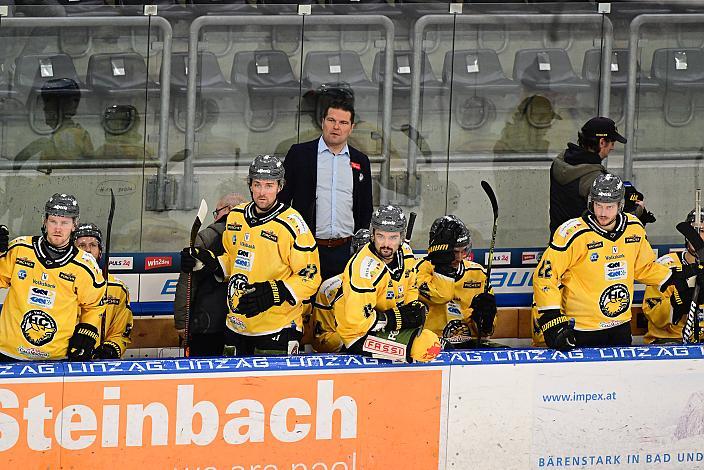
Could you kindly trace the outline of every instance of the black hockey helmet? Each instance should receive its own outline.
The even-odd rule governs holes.
[[[62,193],[56,193],[48,199],[45,205],[45,218],[51,215],[66,217],[70,217],[75,219],[79,219],[79,208],[77,200],[73,195]]]
[[[618,203],[618,208],[621,212],[624,207],[625,187],[620,177],[608,173],[598,175],[591,186],[588,198],[588,209],[593,212],[593,202],[610,203]]]
[[[695,225],[695,209],[692,209],[688,214],[685,221],[696,228],[702,228]],[[704,225],[704,209],[700,209],[700,223],[703,227]]]
[[[405,232],[407,224],[407,219],[402,209],[396,206],[390,205],[385,205],[377,208],[373,213],[371,219],[371,227],[373,230],[377,230],[389,232],[399,232],[403,235]]]
[[[258,155],[252,162],[249,167],[248,178],[248,183],[251,184],[252,180],[256,179],[267,180],[277,180],[283,187],[285,173],[285,169],[280,159],[274,155]]]
[[[463,222],[456,215],[446,215],[436,219],[431,226],[429,233],[429,245],[439,230],[453,230],[457,235],[455,240],[454,247],[467,247],[467,250],[471,250],[472,246],[471,233]]]
[[[351,253],[353,254],[357,252],[371,241],[371,231],[368,229],[360,229],[352,236],[351,249]]]
[[[74,233],[74,238],[77,239],[81,237],[91,237],[96,238],[102,249],[102,234],[99,228],[95,224],[91,223],[83,223],[79,225]]]

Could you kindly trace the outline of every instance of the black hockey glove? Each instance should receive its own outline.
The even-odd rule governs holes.
[[[442,334],[442,338],[450,344],[456,349],[467,348],[472,340],[472,334],[468,325],[461,320],[457,319],[452,319],[444,328]]]
[[[4,253],[8,250],[9,240],[9,233],[8,228],[4,225],[0,225],[0,253]]]
[[[440,274],[453,277],[456,271],[451,265],[454,260],[454,244],[458,235],[452,227],[444,227],[435,234],[429,245],[427,258],[433,264],[434,270]]]
[[[639,220],[643,223],[643,225],[656,222],[656,218],[652,212],[645,210],[638,216]]]
[[[497,311],[496,300],[493,294],[483,292],[474,296],[470,305],[473,310],[471,317],[477,326],[480,336],[489,336],[493,333],[494,327],[494,321]]]
[[[544,335],[546,345],[550,348],[562,351],[568,351],[576,347],[576,340],[574,332],[574,321],[569,319],[557,310],[550,310],[542,313],[538,321],[540,328]]]
[[[383,330],[388,331],[396,331],[406,329],[418,328],[424,324],[427,312],[427,307],[421,302],[417,300],[382,312],[377,312],[377,321],[375,325],[372,329],[375,331]]]
[[[268,281],[249,284],[245,287],[245,294],[240,297],[237,309],[237,312],[244,315],[248,318],[254,317],[276,305],[277,306],[282,304],[286,301],[293,300],[292,296],[286,287],[283,281],[279,280]]]
[[[687,287],[681,290],[675,289],[670,298],[673,313],[672,324],[678,324],[682,317],[688,315],[694,293],[694,287]],[[697,304],[700,305],[704,302],[704,289],[700,289]],[[701,283],[704,279],[699,279],[696,281]]]
[[[193,248],[184,248],[181,252],[181,271],[187,273],[204,269],[212,273],[222,273],[222,269],[218,261],[210,251],[202,248],[191,247]]]
[[[624,202],[624,212],[635,214],[638,207],[637,203],[644,200],[643,194],[630,184],[625,184],[624,187],[625,191]]]
[[[93,359],[119,359],[121,356],[120,348],[115,342],[107,341],[97,347],[93,353]]]
[[[663,292],[670,286],[675,286],[676,291],[680,293],[680,297],[682,298],[682,293],[687,291],[689,288],[688,283],[688,279],[693,276],[704,274],[704,264],[691,264],[687,265],[683,265],[671,268],[671,275],[663,284],[660,288],[661,292]]]
[[[89,361],[92,357],[95,345],[99,337],[98,331],[96,327],[87,323],[78,323],[75,328],[73,336],[69,340],[67,357],[69,361]]]

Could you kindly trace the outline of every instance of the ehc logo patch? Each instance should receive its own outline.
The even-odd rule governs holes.
[[[54,337],[57,331],[57,326],[55,320],[48,314],[40,310],[30,310],[24,314],[21,324],[21,328],[23,335],[28,342],[35,346],[42,346],[50,342]]]
[[[630,305],[630,294],[626,285],[620,283],[608,287],[608,288],[603,291],[600,297],[599,304],[602,314],[610,318],[616,317],[626,312]]]

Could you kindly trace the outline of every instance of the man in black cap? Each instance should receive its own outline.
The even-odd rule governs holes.
[[[592,184],[598,175],[608,173],[602,162],[614,148],[615,142],[626,143],[626,138],[619,134],[614,121],[605,117],[594,117],[585,123],[578,134],[578,144],[568,143],[567,148],[556,157],[550,169],[550,231],[552,235],[561,224],[572,218],[580,217],[587,207],[587,198]]]

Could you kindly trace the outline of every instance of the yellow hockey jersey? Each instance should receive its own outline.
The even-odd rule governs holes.
[[[344,345],[348,347],[367,334],[376,322],[376,312],[389,310],[395,306],[405,304],[418,299],[418,291],[416,283],[415,259],[411,248],[406,243],[396,252],[395,267],[393,274],[386,265],[371,249],[369,243],[351,258],[342,275],[342,297],[338,300],[334,310],[338,333],[342,339]]]
[[[483,292],[487,281],[486,272],[480,264],[467,260],[463,260],[459,267],[458,276],[456,280],[434,272],[433,265],[428,260],[424,259],[417,265],[418,274],[417,280],[420,300],[428,306],[428,314],[425,327],[441,337],[444,328],[452,320],[457,319],[462,320],[471,328],[473,335],[477,334],[477,327],[471,319],[473,311],[470,305],[475,295]],[[493,288],[488,291],[493,294]]]
[[[309,327],[311,331],[311,343],[314,351],[321,353],[329,353],[341,351],[342,341],[336,330],[337,328],[334,311],[335,305],[342,295],[342,275],[340,274],[323,281],[319,289],[311,308],[311,314],[309,322]]]
[[[227,327],[238,334],[256,336],[274,333],[292,325],[301,330],[304,305],[316,292],[321,282],[318,251],[314,237],[300,213],[280,202],[263,218],[256,217],[253,202],[237,205],[229,214],[222,240],[225,252],[219,259],[225,275],[229,279],[227,292],[229,311],[226,322]],[[294,304],[285,302],[249,319],[238,313],[237,306],[246,284],[268,280],[282,280],[294,298]]]
[[[663,292],[653,286],[648,286],[645,291],[643,303],[643,312],[648,321],[648,330],[644,338],[645,343],[649,344],[658,339],[677,341],[682,341],[682,331],[686,321],[686,314],[681,318],[677,324],[673,324],[673,313],[670,299],[675,290],[674,286],[670,286]],[[683,265],[682,259],[684,252],[678,253],[670,253],[660,257],[657,262],[669,268],[675,268]],[[687,280],[692,288],[697,276],[693,276]],[[700,305],[699,315],[701,319],[702,306]],[[704,322],[700,321],[700,325],[704,328]]]
[[[655,261],[655,255],[646,237],[644,228],[635,216],[621,213],[617,216],[616,227],[611,233],[600,228],[591,214],[565,222],[555,232],[551,241],[533,275],[534,300],[539,314],[550,309],[558,309],[567,316],[575,319],[575,330],[591,331],[611,328],[630,321],[634,286],[634,280],[659,287],[669,278],[671,270]]]
[[[103,305],[107,304],[104,314],[106,319],[105,324],[105,337],[100,339],[102,343],[112,343],[120,352],[120,356],[123,356],[128,346],[131,342],[131,333],[133,325],[133,316],[130,305],[130,300],[129,291],[126,285],[120,280],[115,278],[112,274],[107,274],[109,278],[107,296],[102,299],[101,304]]]
[[[77,322],[89,323],[100,330],[100,316],[104,308],[100,303],[105,291],[105,282],[92,255],[72,246],[62,258],[53,260],[46,257],[38,236],[15,238],[10,244],[7,252],[0,254],[0,287],[10,287],[0,315],[0,353],[21,360],[65,359],[69,342]]]

